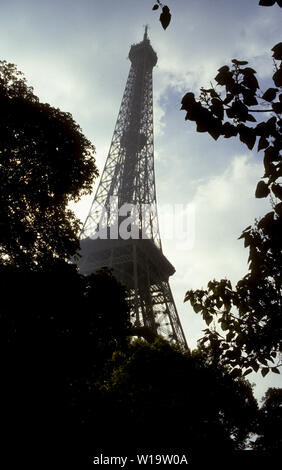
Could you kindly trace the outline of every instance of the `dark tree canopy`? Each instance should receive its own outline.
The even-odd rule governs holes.
[[[86,418],[104,410],[102,401],[93,384],[103,381],[106,361],[110,359],[114,351],[123,351],[127,348],[129,323],[129,310],[125,299],[126,291],[106,269],[85,278],[78,274],[75,266],[58,260],[51,268],[38,272],[22,272],[5,265],[0,268],[0,278],[2,290],[0,320],[0,352],[3,359],[1,370],[1,423],[9,449],[9,461],[12,466],[15,460],[27,459],[30,465],[39,459],[45,463],[59,462],[62,467],[78,452],[81,468],[88,455],[83,450],[84,441],[89,438],[90,452],[95,446],[95,439],[99,432],[94,419],[81,440]],[[7,448],[3,444],[0,459],[1,465]]]
[[[71,115],[41,102],[33,93],[33,89],[27,86],[25,79],[15,66],[4,61],[0,61],[0,179],[1,183],[0,218],[0,250],[1,262],[12,264],[18,267],[29,268],[44,264],[59,257],[65,259],[69,258],[78,250],[78,238],[79,222],[67,207],[70,200],[78,200],[81,196],[90,192],[94,178],[98,173],[93,156],[95,149],[82,133],[80,128],[74,121]]]
[[[269,388],[263,398],[263,403],[259,411],[257,421],[257,427],[256,432],[258,435],[253,445],[253,449],[259,451],[266,451],[270,452],[282,450],[282,388]]]
[[[125,447],[130,442],[133,447],[137,444],[154,452],[159,448],[167,449],[177,447],[198,456],[202,448],[208,454],[219,445],[222,452],[237,449],[243,447],[247,434],[252,431],[257,408],[250,385],[244,381],[234,381],[221,367],[208,365],[201,353],[193,354],[183,351],[161,339],[157,339],[152,345],[140,340],[130,345],[126,354],[117,352],[109,365],[109,375],[105,385],[102,389],[109,403],[107,415],[107,421],[119,422],[123,421],[125,430],[123,437]]]

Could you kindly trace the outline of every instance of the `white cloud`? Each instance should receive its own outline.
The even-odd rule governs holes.
[[[246,263],[248,251],[243,248],[243,243],[237,239],[245,227],[253,223],[255,217],[265,213],[269,207],[268,203],[263,202],[254,198],[254,190],[261,171],[261,164],[254,162],[250,155],[234,156],[227,168],[220,174],[201,182],[198,187],[191,204],[195,207],[196,220],[194,248],[186,252],[175,250],[175,242],[164,241],[166,252],[178,268],[175,277],[179,275],[181,284],[186,283],[186,288],[199,288],[203,286],[211,279],[215,278],[228,277],[235,283],[247,269]]]
[[[270,208],[268,203],[254,198],[254,190],[257,181],[261,175],[261,163],[255,161],[251,154],[233,156],[230,160],[230,163],[222,173],[210,178],[202,179],[191,202],[195,206],[196,214],[195,245],[190,251],[176,251],[176,241],[163,240],[164,253],[176,268],[176,272],[170,281],[183,327],[190,347],[195,349],[198,339],[203,335],[202,331],[206,326],[199,315],[195,314],[189,303],[183,304],[185,292],[190,289],[197,289],[206,288],[207,282],[212,279],[227,278],[231,280],[234,287],[239,279],[247,273],[247,264],[248,250],[243,247],[243,241],[236,240],[245,227],[253,223],[254,218],[265,213]],[[252,374],[251,381],[257,382],[259,386],[255,390],[256,397],[260,398],[268,386],[278,386],[279,379],[274,374],[270,374],[268,379],[262,379],[256,374]]]

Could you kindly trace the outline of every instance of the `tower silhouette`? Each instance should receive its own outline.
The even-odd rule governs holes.
[[[187,347],[185,336],[177,312],[168,280],[175,270],[162,251],[157,212],[154,165],[152,71],[158,60],[149,40],[146,26],[143,41],[131,46],[129,54],[131,65],[109,152],[97,191],[82,230],[80,240],[81,250],[79,263],[80,273],[87,275],[103,267],[112,268],[114,275],[127,286],[132,322],[135,333],[149,337],[159,334],[171,341]]]

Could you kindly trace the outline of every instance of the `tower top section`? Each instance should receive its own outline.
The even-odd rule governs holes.
[[[148,38],[148,25],[145,25],[145,28],[143,40],[149,39]]]
[[[137,66],[140,64],[145,64],[146,68],[151,69],[156,65],[158,60],[157,55],[150,43],[148,36],[148,27],[146,24],[144,34],[143,41],[137,44],[131,46],[129,54],[129,58],[132,64]]]

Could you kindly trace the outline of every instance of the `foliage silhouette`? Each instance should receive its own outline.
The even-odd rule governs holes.
[[[67,207],[70,200],[77,200],[83,195],[91,191],[93,179],[98,173],[93,156],[94,147],[82,133],[80,128],[74,121],[71,115],[41,102],[33,93],[33,89],[27,86],[25,78],[15,65],[0,60],[0,156],[1,160],[0,171],[1,186],[0,215],[0,254],[1,262],[23,268],[37,268],[56,258],[68,259],[79,249],[78,238],[79,222]]]
[[[169,26],[171,19],[171,15],[169,7],[167,5],[163,5],[160,0],[155,0],[158,2],[154,4],[152,10],[158,10],[160,6],[162,10],[162,12],[159,19],[162,25],[163,29],[165,29]],[[271,6],[275,5],[275,3],[282,8],[282,0],[260,0],[259,3],[260,6]]]
[[[249,62],[233,59],[231,68],[227,65],[220,68],[215,78],[217,85],[225,87],[224,97],[214,86],[207,90],[202,87],[199,101],[195,99],[194,93],[188,92],[182,99],[182,109],[187,110],[186,119],[197,122],[197,132],[207,132],[216,140],[221,136],[228,138],[237,136],[251,151],[258,139],[258,151],[264,150],[264,161],[265,173],[262,181],[258,182],[255,194],[256,198],[264,198],[270,195],[274,210],[265,215],[260,221],[245,229],[240,238],[244,239],[245,247],[249,247],[249,272],[233,290],[229,280],[210,281],[206,290],[187,291],[184,301],[190,301],[196,313],[201,312],[208,327],[205,331],[205,335],[200,341],[202,345],[207,344],[213,349],[212,355],[225,364],[229,364],[234,377],[251,373],[260,369],[263,377],[269,372],[279,373],[280,363],[273,363],[282,347],[281,331],[282,327],[281,277],[282,255],[282,187],[280,181],[282,174],[281,146],[282,108],[282,42],[273,47],[273,58],[281,64],[275,63],[275,72],[272,77],[274,86],[260,94],[255,70],[246,66]],[[272,117],[255,125],[257,121],[253,113],[272,112]],[[282,0],[260,0],[258,5],[266,7],[276,5],[282,7]],[[171,19],[170,9],[159,1],[152,8],[157,11],[161,5],[170,14],[167,23],[161,25],[166,29]],[[215,318],[222,328],[209,327]]]
[[[124,430],[122,437],[123,442],[132,446],[137,445],[154,451],[161,447],[165,449],[180,447],[190,454],[199,455],[199,451],[204,448],[207,453],[220,443],[222,452],[242,448],[249,432],[253,430],[257,409],[257,405],[250,386],[246,381],[235,381],[221,367],[207,364],[203,355],[199,352],[192,354],[188,351],[184,352],[160,338],[150,345],[141,339],[130,344],[126,353],[116,352],[108,365],[108,378],[101,388],[108,402],[106,422],[123,422]],[[118,446],[123,444],[119,441]]]
[[[282,7],[282,1],[280,0],[260,0],[259,3],[260,6],[271,6],[275,5],[276,2],[278,5],[278,6]]]
[[[62,457],[65,466],[68,452],[70,458],[74,456],[70,444],[74,445],[83,454],[83,442],[80,438],[90,402],[93,412],[93,402],[100,397],[91,389],[91,400],[89,396],[89,384],[101,380],[105,364],[115,350],[122,351],[126,349],[128,340],[129,316],[125,290],[107,270],[85,277],[78,274],[74,266],[57,260],[53,266],[43,272],[24,272],[16,271],[9,266],[1,267],[2,302],[0,319],[1,353],[6,359],[1,376],[2,390],[1,420],[8,440],[19,448],[21,441],[24,448],[17,454],[23,456],[24,451],[30,463],[35,458],[37,446],[41,459],[48,457],[52,460],[58,451]]]
[[[259,411],[257,427],[256,433],[260,435],[256,439],[253,445],[253,450],[268,452],[278,451],[282,449],[282,388],[269,388],[263,398],[263,403]]]
[[[180,447],[198,456],[202,445],[211,450],[216,442],[220,441],[222,452],[242,448],[256,421],[257,405],[248,382],[233,380],[223,368],[209,363],[200,351],[196,353],[185,352],[161,339],[151,344],[139,340],[131,344],[127,336],[131,334],[125,288],[119,284],[107,269],[85,278],[78,274],[75,266],[57,260],[42,272],[21,271],[9,266],[2,266],[0,270],[1,285],[3,289],[0,322],[0,344],[2,356],[8,358],[2,372],[2,390],[3,396],[2,423],[13,444],[18,438],[23,447],[19,452],[21,459],[26,455],[30,463],[37,458],[55,460],[65,465],[76,460],[82,466],[99,448],[109,452],[134,450],[137,445],[155,452],[163,446]],[[116,432],[122,427],[123,433]],[[27,445],[32,441],[32,449]],[[183,421],[186,425],[183,432]]]
[[[216,84],[207,89],[201,88],[199,99],[195,99],[194,93],[188,92],[182,99],[182,109],[186,111],[186,119],[196,123],[198,132],[208,132],[216,141],[220,136],[226,138],[237,137],[251,150],[257,145],[257,151],[264,150],[264,175],[257,185],[255,193],[256,198],[270,197],[273,210],[251,226],[247,227],[239,238],[244,239],[244,244],[249,250],[249,271],[233,289],[230,281],[224,279],[220,281],[210,281],[206,289],[187,291],[185,301],[190,301],[196,313],[200,312],[208,327],[204,332],[204,336],[200,341],[212,348],[214,357],[231,368],[234,377],[247,374],[260,369],[263,377],[269,372],[279,373],[280,364],[277,360],[277,356],[282,347],[282,278],[281,274],[282,258],[282,187],[281,183],[282,171],[282,158],[281,154],[282,140],[282,43],[278,43],[272,48],[275,67],[272,86],[262,93],[256,76],[256,71],[248,66],[248,62],[233,59],[231,67],[226,65],[220,68],[215,78]],[[262,116],[271,112],[270,118],[257,120],[257,116]]]
[[[164,29],[165,29],[169,26],[171,19],[171,15],[169,7],[167,5],[163,5],[160,1],[161,0],[157,0],[157,3],[153,6],[152,10],[158,10],[159,8],[160,7],[162,11],[160,15],[159,20],[160,21],[163,28]]]

